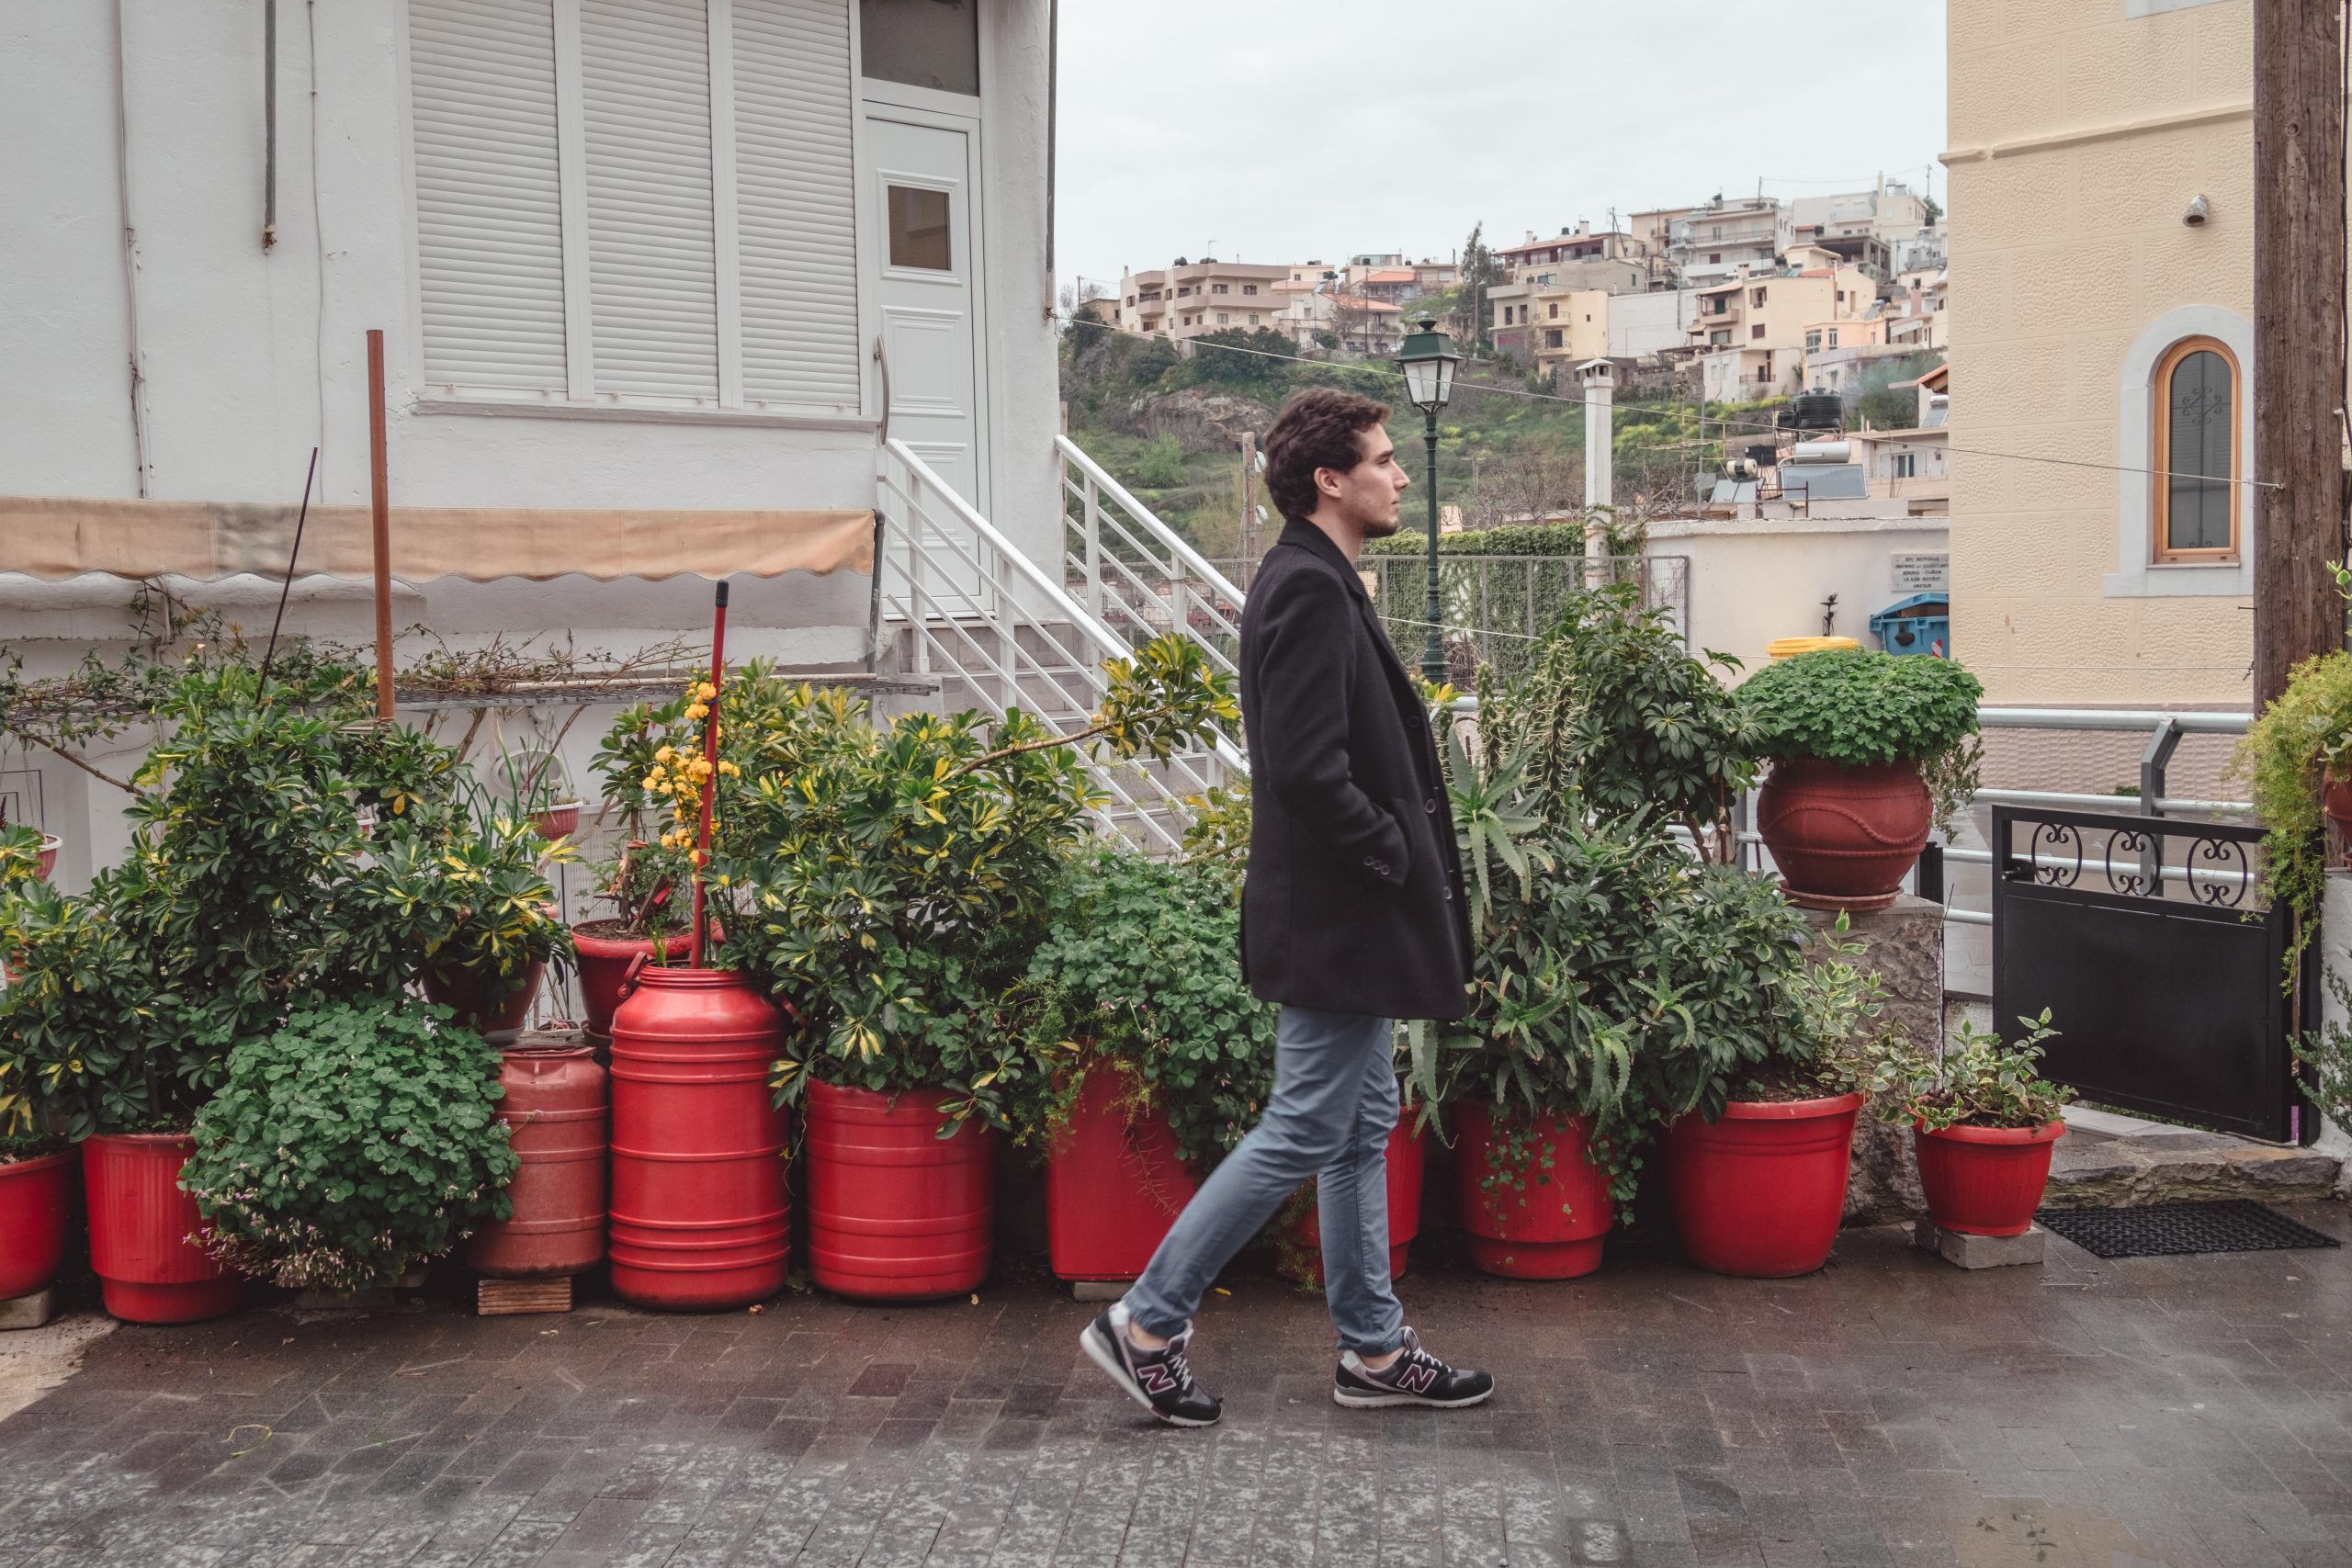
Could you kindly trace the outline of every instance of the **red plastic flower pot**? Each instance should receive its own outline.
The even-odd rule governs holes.
[[[1392,1129],[1385,1151],[1391,1280],[1406,1276],[1410,1242],[1418,1236],[1426,1167],[1425,1135],[1418,1125],[1418,1112],[1408,1108]],[[1309,1184],[1277,1238],[1277,1270],[1300,1284],[1319,1290],[1325,1285],[1318,1207],[1313,1183]]]
[[[76,1158],[70,1150],[0,1165],[0,1302],[40,1291],[53,1281],[62,1262],[71,1229]]]
[[[1715,1123],[1690,1114],[1674,1122],[1665,1141],[1675,1224],[1690,1261],[1712,1271],[1741,1277],[1781,1278],[1810,1273],[1827,1262],[1844,1211],[1855,1124],[1864,1096],[1853,1094],[1790,1101],[1732,1101]]]
[[[1933,1224],[1947,1231],[1997,1236],[2018,1235],[2030,1229],[2047,1184],[2055,1142],[2065,1133],[2064,1122],[2055,1120],[2039,1128],[1990,1128],[1959,1125],[1938,1131],[1915,1128],[1915,1145],[1921,1181]]]
[[[426,970],[421,977],[427,1000],[451,1008],[455,1025],[473,1030],[490,1039],[510,1038],[520,1032],[526,1021],[544,974],[545,964],[534,962],[516,986],[492,1005],[487,1000],[488,987],[482,976],[469,970]]]
[[[582,809],[582,802],[574,800],[553,804],[535,811],[533,815],[534,831],[543,840],[551,842],[572,834],[577,830]]]
[[[988,1276],[992,1252],[995,1137],[979,1122],[965,1122],[947,1138],[936,1136],[947,1091],[936,1087],[910,1089],[895,1096],[810,1081],[807,1089],[808,1219],[811,1276],[820,1287],[857,1300],[929,1299],[975,1290]]]
[[[206,1320],[236,1311],[243,1303],[244,1282],[187,1239],[204,1226],[194,1198],[178,1188],[179,1172],[195,1147],[192,1135],[174,1134],[117,1134],[91,1135],[81,1147],[88,1209],[92,1267],[100,1279],[106,1311],[123,1321],[145,1324],[175,1324]]]
[[[1792,903],[1826,909],[1863,910],[1888,908],[1924,846],[1932,824],[1932,801],[1916,762],[1854,767],[1806,758],[1774,761],[1758,796],[1757,828],[1782,876],[1781,889]]]
[[[2347,846],[2346,860],[2352,862],[2352,784],[2331,775],[2327,778],[2324,797],[2324,811],[2336,828],[2342,842]]]
[[[1590,1157],[1589,1122],[1581,1115],[1529,1115],[1471,1103],[1455,1111],[1460,1140],[1455,1161],[1458,1208],[1474,1264],[1484,1272],[1510,1279],[1566,1280],[1592,1273],[1601,1263],[1604,1237],[1613,1224],[1614,1211],[1607,1175]]]
[[[787,1116],[774,1104],[768,1078],[783,1043],[783,1017],[746,975],[729,971],[648,966],[640,969],[614,1018],[609,1083],[612,1160],[608,1257],[613,1290],[630,1303],[660,1310],[716,1311],[748,1305],[780,1292],[786,1276],[790,1217],[786,1181]]]
[[[572,928],[576,972],[582,998],[585,1030],[597,1036],[609,1036],[629,964],[640,953],[650,959],[657,950],[653,939],[612,934],[597,930],[601,927],[626,928],[626,921],[615,919],[585,923]],[[662,939],[662,949],[670,962],[683,960],[690,950],[690,937],[682,931]]]
[[[62,839],[54,834],[43,834],[38,852],[38,875],[45,881],[52,875],[62,845]]]
[[[1046,1156],[1045,1187],[1051,1269],[1058,1279],[1076,1281],[1127,1280],[1137,1278],[1199,1183],[1180,1156],[1165,1114],[1154,1108],[1137,1113],[1120,1103],[1121,1081],[1116,1071],[1099,1067],[1085,1074],[1067,1126],[1054,1138]]]

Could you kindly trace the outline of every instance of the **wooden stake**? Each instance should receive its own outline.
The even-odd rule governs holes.
[[[2256,428],[2250,507],[2254,554],[2255,700],[2257,712],[2282,694],[2296,662],[2343,648],[2346,611],[2328,569],[2344,557],[2343,406],[2346,400],[2346,198],[2343,157],[2345,121],[2342,0],[2254,0],[2255,105],[2254,119],[2256,344],[2252,372]]]
[[[486,1316],[571,1312],[573,1305],[573,1280],[569,1276],[541,1280],[520,1280],[481,1278],[477,1282],[477,1314]]]
[[[367,333],[368,376],[373,564],[378,678],[377,712],[379,722],[390,723],[394,716],[394,691],[389,524],[389,491],[385,400],[383,333],[373,328]]]

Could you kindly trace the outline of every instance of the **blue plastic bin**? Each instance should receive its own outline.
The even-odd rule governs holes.
[[[1870,617],[1870,628],[1886,652],[1899,656],[1917,655],[1950,657],[1951,651],[1948,593],[1924,592],[1899,601]]]

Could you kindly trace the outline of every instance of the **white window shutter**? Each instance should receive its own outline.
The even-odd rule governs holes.
[[[587,222],[595,384],[600,392],[715,400],[718,391],[717,279],[710,140],[709,53],[705,0],[581,0],[582,100],[586,157]]]
[[[566,385],[562,239],[558,164],[556,64],[550,0],[412,0],[410,19],[424,369],[427,382],[464,387],[562,391]]]
[[[860,383],[849,0],[733,0],[735,136],[741,256],[743,385],[747,400],[852,413],[860,402]]]

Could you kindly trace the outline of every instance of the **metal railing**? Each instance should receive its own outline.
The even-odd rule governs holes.
[[[1056,436],[1056,446],[1061,459],[1066,584],[1096,619],[1134,646],[1171,630],[1189,637],[1205,649],[1216,669],[1236,674],[1244,592],[1170,529],[1066,436]]]
[[[1108,684],[1102,662],[1129,655],[1135,646],[1015,547],[899,439],[886,442],[876,461],[881,536],[875,566],[878,622],[904,671],[940,678],[943,707],[973,706],[1000,718],[1017,706],[1057,726],[1081,722],[1096,709]],[[1185,815],[1182,802],[1247,771],[1238,748],[1220,735],[1210,748],[1148,765],[1091,762],[1094,780],[1110,799],[1096,815],[1103,826],[1146,850],[1169,853],[1181,846]]]

